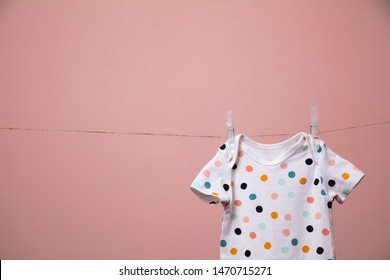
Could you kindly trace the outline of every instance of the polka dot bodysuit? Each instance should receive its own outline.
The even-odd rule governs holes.
[[[335,259],[335,252],[332,222],[332,203],[335,198],[341,204],[365,175],[362,171],[335,153],[325,145],[323,141],[302,132],[283,142],[275,144],[262,144],[254,141],[244,135],[236,135],[233,150],[227,142],[220,147],[215,156],[200,172],[191,185],[191,190],[204,201],[211,204],[222,203],[224,210],[220,242],[220,259]]]

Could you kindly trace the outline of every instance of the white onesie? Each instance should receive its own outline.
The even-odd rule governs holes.
[[[311,135],[301,132],[283,142],[275,144],[262,144],[254,141],[242,134],[235,137],[233,149],[226,143],[221,146],[215,156],[200,172],[191,185],[191,190],[204,201],[211,204],[222,203],[224,210],[220,242],[220,259],[335,259],[335,251],[332,221],[332,203],[335,198],[340,204],[365,175],[362,171],[329,149],[322,140],[314,139]]]

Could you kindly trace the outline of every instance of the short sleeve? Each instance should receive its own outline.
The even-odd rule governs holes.
[[[347,197],[351,192],[359,183],[365,175],[361,170],[351,163],[335,153],[328,147],[324,143],[323,148],[323,153],[321,159],[321,163],[324,176],[324,185],[331,199],[336,199],[339,203],[343,203]]]
[[[230,180],[231,172],[229,172],[229,163],[228,159],[229,155],[227,151],[227,144],[223,144],[218,150],[214,157],[205,165],[196,177],[192,183],[190,187],[193,192],[203,201],[210,204],[225,203],[230,202],[231,185]]]

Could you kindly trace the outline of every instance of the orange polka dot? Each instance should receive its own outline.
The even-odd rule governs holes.
[[[210,175],[210,171],[206,170],[203,172],[203,174],[205,177],[209,177]]]
[[[247,165],[246,168],[247,173],[248,172],[252,172],[253,171],[253,167],[251,165]]]
[[[264,248],[268,250],[271,249],[272,245],[270,242],[266,242],[265,244],[264,242]]]
[[[239,200],[235,200],[234,203],[235,206],[241,206],[242,202]]]
[[[288,236],[290,235],[290,231],[288,229],[284,229],[286,230],[283,230],[283,235],[287,237]]]
[[[230,252],[232,255],[236,255],[238,251],[236,248],[232,248],[230,251]]]
[[[234,182],[232,180],[230,183],[231,188],[232,187],[234,187]]]
[[[300,184],[304,185],[305,183],[306,185],[307,179],[306,178],[302,177],[300,180]]]
[[[237,155],[239,156],[237,157],[242,157],[246,154],[242,151],[239,151]]]
[[[217,168],[221,167],[222,164],[221,161],[217,160],[217,162],[216,160],[214,164]]]
[[[268,176],[265,174],[264,174],[260,176],[260,180],[264,182],[266,182],[268,180]]]
[[[277,212],[273,212],[272,211],[271,216],[273,219],[277,219],[278,217],[278,213]]]
[[[329,234],[330,233],[328,229],[324,228],[322,231],[322,233],[324,236],[328,236]]]
[[[314,202],[314,198],[309,196],[308,198],[307,196],[307,202],[311,204]]]
[[[218,196],[219,196],[219,194],[215,192],[212,192],[213,195]]]
[[[302,252],[307,253],[310,251],[310,247],[306,245],[302,247]]]
[[[257,236],[255,232],[251,232],[249,235],[251,239],[255,239]]]
[[[251,220],[250,219],[248,216],[245,216],[243,219],[244,222],[247,223]]]
[[[346,180],[351,176],[347,173],[343,173],[342,176],[343,179]]]

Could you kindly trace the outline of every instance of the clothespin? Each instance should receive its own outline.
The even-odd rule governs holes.
[[[231,154],[233,153],[234,149],[234,138],[235,138],[233,122],[232,110],[229,108],[227,109],[226,110],[226,122],[227,128],[228,142],[229,146],[228,149]]]
[[[311,106],[311,114],[310,131],[311,135],[316,139],[319,138],[320,130],[319,132],[318,121],[318,112],[317,105],[314,103],[312,103]]]

